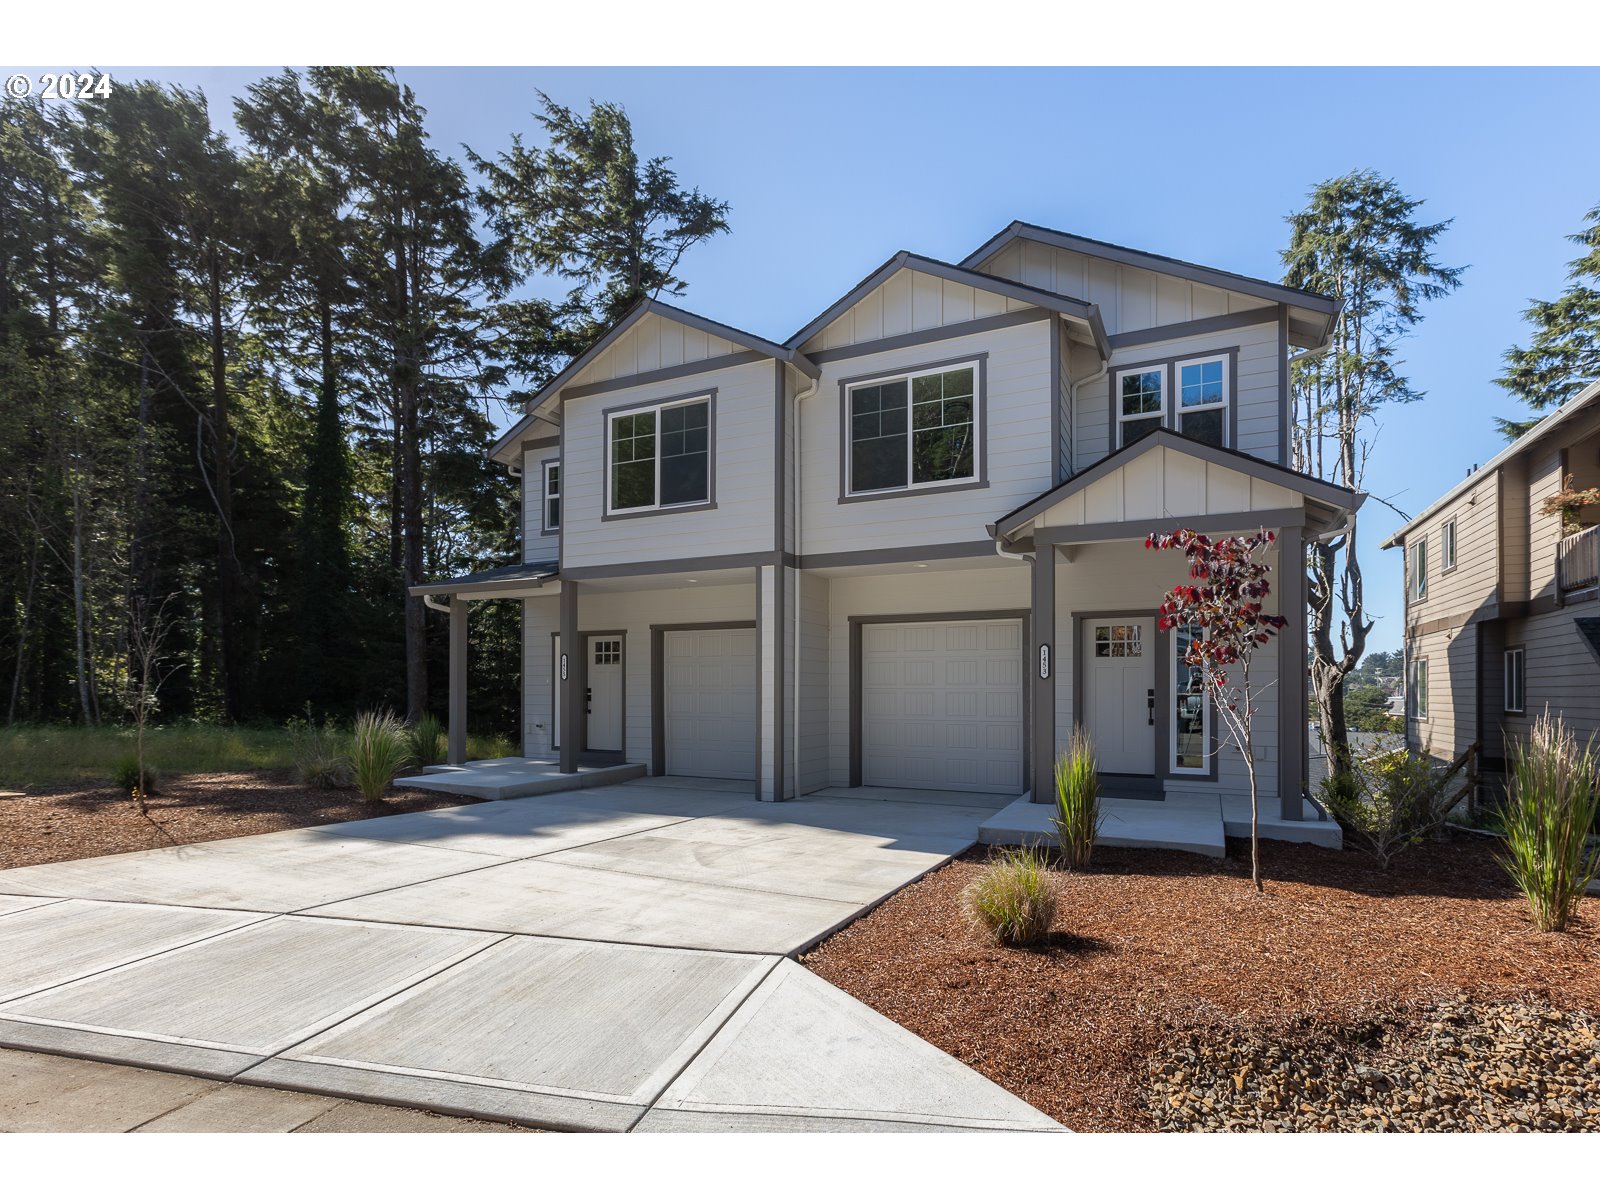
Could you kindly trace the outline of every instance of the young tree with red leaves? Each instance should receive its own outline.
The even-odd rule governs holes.
[[[1159,629],[1187,627],[1194,631],[1183,660],[1199,671],[1201,683],[1226,731],[1226,740],[1238,748],[1245,762],[1250,783],[1252,880],[1258,892],[1263,890],[1259,867],[1258,792],[1252,725],[1261,693],[1268,689],[1251,682],[1252,654],[1287,624],[1286,616],[1264,613],[1262,600],[1271,592],[1267,577],[1272,568],[1255,555],[1276,540],[1275,534],[1264,529],[1255,534],[1212,539],[1189,528],[1151,535],[1145,540],[1147,549],[1180,549],[1189,560],[1191,584],[1179,584],[1168,591],[1160,607]],[[1291,681],[1298,678],[1297,669],[1283,673]]]

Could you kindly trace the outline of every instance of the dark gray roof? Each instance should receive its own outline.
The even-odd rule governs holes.
[[[552,562],[517,563],[470,573],[452,578],[414,586],[408,590],[413,595],[467,594],[518,583],[537,583],[558,576],[558,563]]]

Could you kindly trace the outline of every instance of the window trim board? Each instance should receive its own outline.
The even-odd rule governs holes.
[[[990,487],[987,469],[987,374],[988,352],[982,351],[930,362],[886,369],[839,379],[839,494],[839,504],[903,498]],[[975,368],[974,429],[977,441],[974,457],[975,477],[965,480],[919,485],[908,484],[904,487],[857,493],[850,492],[850,391],[852,387],[970,364]],[[909,388],[908,384],[907,439],[911,437]]]
[[[603,409],[601,413],[602,493],[601,521],[610,521],[704,511],[717,508],[716,486],[717,446],[717,410],[718,388],[713,387],[670,396],[633,401]],[[700,400],[707,401],[707,499],[680,505],[643,507],[611,511],[612,462],[611,451],[611,425],[613,417],[645,409],[660,409]],[[657,486],[659,495],[659,420],[656,431],[658,471]]]
[[[1527,711],[1526,682],[1526,667],[1527,659],[1525,644],[1507,645],[1503,652],[1502,685],[1502,709],[1503,715],[1525,716]],[[1510,661],[1513,655],[1518,656],[1517,687],[1519,705],[1514,708],[1509,705],[1511,676]]]
[[[559,534],[561,527],[560,520],[554,525],[548,524],[550,494],[549,493],[549,468],[554,465],[560,470],[561,460],[558,456],[542,460],[540,464],[541,494],[540,502],[541,510],[540,530],[542,535]],[[558,488],[555,498],[559,501],[565,500],[558,480]]]
[[[1120,380],[1123,375],[1161,368],[1163,372],[1163,404],[1160,427],[1181,433],[1177,420],[1178,367],[1220,359],[1225,361],[1227,395],[1224,406],[1226,434],[1223,448],[1238,449],[1238,358],[1241,346],[1233,345],[1194,353],[1172,354],[1156,359],[1111,365],[1107,404],[1109,453],[1113,453],[1126,444],[1121,441]]]
[[[1442,521],[1439,527],[1440,539],[1440,576],[1451,573],[1457,569],[1459,557],[1459,526],[1457,517],[1453,515]],[[1451,530],[1448,542],[1451,554],[1447,562],[1445,555],[1446,544],[1445,529]]]

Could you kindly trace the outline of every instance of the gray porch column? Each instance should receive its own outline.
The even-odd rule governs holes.
[[[1057,552],[1054,544],[1038,544],[1032,567],[1031,654],[1025,668],[1028,673],[1031,706],[1029,748],[1030,765],[1028,782],[1035,802],[1053,802],[1053,766],[1056,748],[1056,602],[1055,595]]]
[[[1305,783],[1305,756],[1307,735],[1306,690],[1307,615],[1305,585],[1305,543],[1303,526],[1286,526],[1279,529],[1278,586],[1280,611],[1289,621],[1279,635],[1278,725],[1280,817],[1297,821],[1305,817],[1301,798]]]
[[[578,631],[578,583],[569,579],[560,582],[559,608],[561,652],[558,663],[558,687],[560,710],[559,770],[563,773],[575,773],[578,769],[579,754],[584,725],[581,712],[585,706],[584,683],[584,655]]]
[[[447,726],[448,747],[447,760],[452,766],[465,762],[467,730],[468,601],[458,595],[452,595],[449,605],[448,665],[448,703]]]

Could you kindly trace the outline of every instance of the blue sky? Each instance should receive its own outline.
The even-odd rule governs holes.
[[[1420,331],[1405,345],[1405,371],[1426,399],[1385,414],[1370,463],[1368,490],[1413,514],[1502,446],[1491,417],[1516,411],[1492,381],[1505,347],[1527,335],[1519,314],[1530,298],[1556,295],[1574,249],[1562,239],[1600,199],[1600,156],[1594,155],[1593,102],[1600,71],[1544,69],[601,69],[567,68],[406,68],[400,72],[430,111],[434,140],[446,149],[498,150],[516,129],[534,133],[535,88],[576,107],[595,97],[627,106],[642,154],[669,154],[682,179],[730,202],[732,233],[695,251],[683,264],[689,308],[775,339],[784,339],[899,248],[957,260],[1015,217],[1260,277],[1278,278],[1288,215],[1317,181],[1356,168],[1374,168],[1425,201],[1424,220],[1455,219],[1438,248],[1445,263],[1469,266],[1460,292],[1430,306]],[[1361,548],[1376,627],[1370,649],[1394,649],[1401,642],[1399,554],[1376,549],[1399,520],[1374,499],[1364,511]],[[125,68],[112,73],[202,86],[217,111],[262,69]]]

